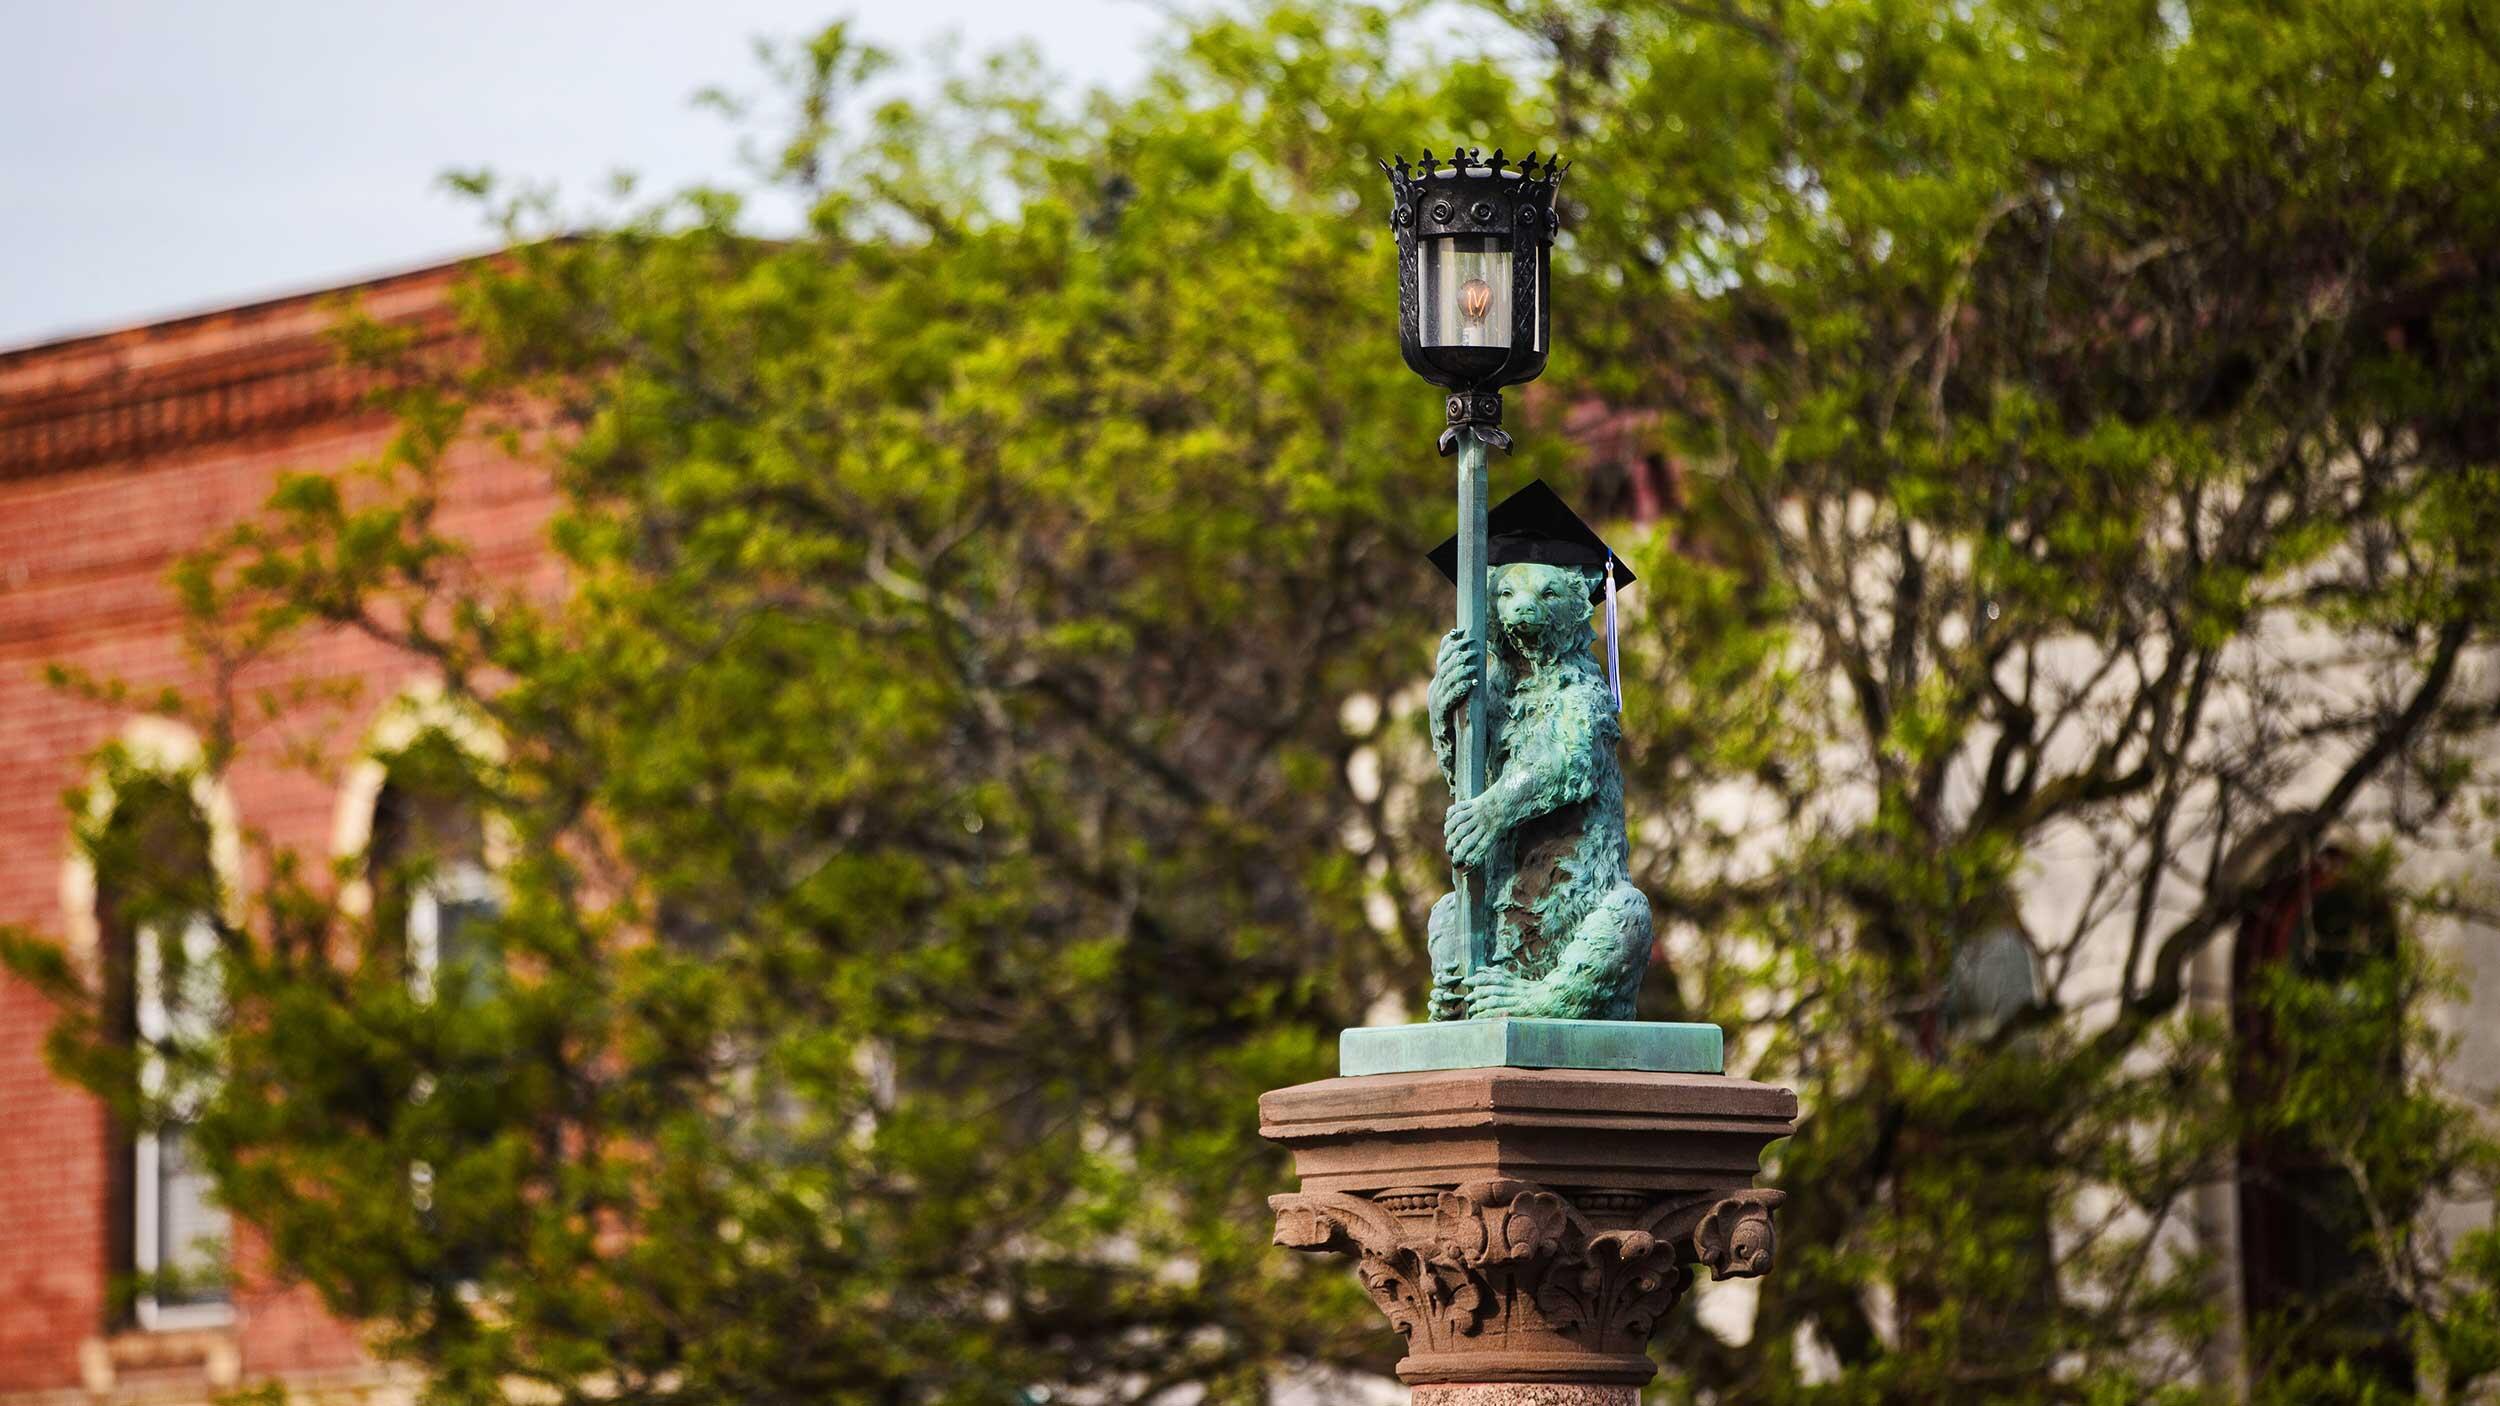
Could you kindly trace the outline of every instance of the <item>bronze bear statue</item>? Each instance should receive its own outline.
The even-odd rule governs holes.
[[[1493,917],[1490,961],[1470,974],[1456,893],[1443,896],[1430,915],[1431,1019],[1514,1017],[1630,1019],[1652,947],[1650,903],[1629,877],[1617,706],[1591,648],[1591,574],[1576,567],[1518,561],[1492,570],[1493,649],[1487,662],[1487,786],[1477,797],[1452,805],[1444,826],[1451,861],[1461,869],[1482,866]],[[1445,778],[1454,780],[1455,716],[1474,685],[1473,651],[1464,633],[1453,630],[1443,639],[1429,698],[1433,741]]]

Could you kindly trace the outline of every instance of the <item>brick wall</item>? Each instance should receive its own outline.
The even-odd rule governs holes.
[[[338,310],[322,293],[0,354],[0,919],[74,942],[84,917],[64,905],[70,846],[62,793],[80,780],[84,754],[132,726],[132,719],[50,690],[39,674],[54,660],[147,686],[195,684],[166,575],[178,554],[259,506],[281,468],[337,467],[380,449],[390,423],[361,404],[365,381],[337,365],[321,335]],[[153,1334],[106,1330],[107,1128],[96,1104],[49,1073],[39,1048],[53,1015],[31,991],[0,975],[0,1400],[200,1400],[219,1386],[271,1376],[363,1394],[388,1381],[366,1364],[353,1332],[325,1316],[306,1291],[271,1287],[246,1231],[237,1230],[235,1313],[231,1328]],[[483,571],[508,579],[551,584],[556,569],[540,548],[549,495],[541,474],[478,447],[455,450],[443,526],[469,542]],[[249,754],[228,784],[239,823],[308,852],[327,853],[342,801],[330,784]],[[359,678],[368,714],[422,676],[416,664],[364,639],[338,633],[289,652],[272,678]],[[380,279],[353,289],[368,312],[445,335],[454,265]]]

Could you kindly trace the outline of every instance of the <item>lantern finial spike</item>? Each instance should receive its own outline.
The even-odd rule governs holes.
[[[1497,175],[1501,174],[1505,165],[1504,149],[1497,147],[1489,163],[1491,171]]]

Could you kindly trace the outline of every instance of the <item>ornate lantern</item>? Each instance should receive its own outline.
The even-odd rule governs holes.
[[[1400,257],[1401,348],[1407,365],[1428,381],[1451,390],[1443,453],[1454,450],[1461,426],[1475,427],[1491,443],[1508,447],[1500,428],[1500,388],[1533,380],[1546,365],[1551,321],[1549,277],[1557,184],[1566,167],[1550,156],[1539,169],[1535,155],[1511,169],[1498,148],[1489,159],[1471,147],[1437,160],[1427,148],[1421,165],[1381,163],[1393,189],[1392,221]]]

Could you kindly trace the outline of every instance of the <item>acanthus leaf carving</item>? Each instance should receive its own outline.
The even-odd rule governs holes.
[[[1621,1356],[1641,1354],[1652,1331],[1690,1289],[1693,1263],[1707,1264],[1716,1278],[1748,1277],[1768,1271],[1772,1247],[1771,1215],[1782,1193],[1746,1188],[1672,1196],[1622,1216],[1623,1192],[1590,1198],[1604,1213],[1586,1212],[1562,1193],[1518,1181],[1492,1179],[1446,1189],[1404,1188],[1367,1198],[1343,1193],[1306,1193],[1269,1198],[1277,1216],[1276,1243],[1305,1251],[1353,1253],[1365,1288],[1418,1356],[1480,1349],[1488,1342]]]
[[[1359,1281],[1396,1330],[1410,1337],[1433,1311],[1435,1297],[1428,1288],[1434,1278],[1425,1260],[1425,1248],[1408,1239],[1394,1215],[1365,1198],[1339,1193],[1303,1193],[1271,1196],[1268,1201],[1277,1218],[1272,1243],[1299,1251],[1354,1253]]]

